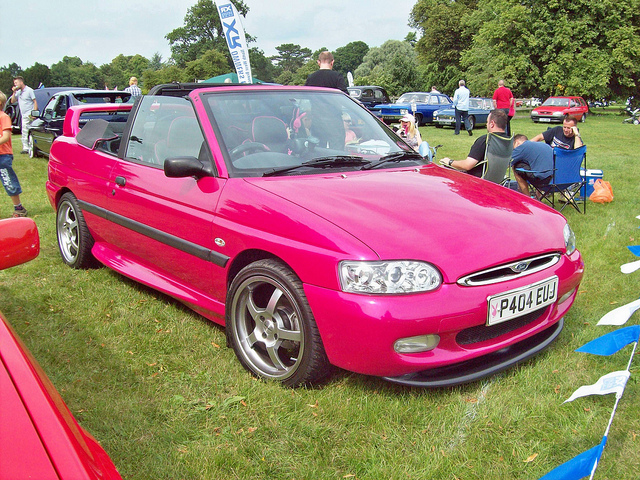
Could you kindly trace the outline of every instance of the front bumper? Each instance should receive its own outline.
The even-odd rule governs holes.
[[[305,292],[314,315],[330,362],[340,368],[359,373],[390,378],[397,382],[430,385],[464,383],[492,374],[536,353],[554,340],[542,332],[554,332],[574,301],[583,274],[584,264],[576,251],[570,258],[565,256],[555,267],[512,282],[480,286],[466,287],[455,284],[444,284],[437,291],[421,294],[397,296],[374,296],[350,294],[305,284]],[[562,303],[556,302],[535,312],[491,327],[486,326],[489,297],[542,280],[556,274],[559,278],[558,299],[565,298]],[[393,346],[397,340],[420,335],[439,335],[440,341],[436,348],[423,353],[397,353]],[[505,359],[486,369],[474,366],[475,362],[486,365],[491,355]],[[445,379],[431,382],[423,380],[432,370],[439,378],[444,375],[437,370],[443,369]]]
[[[493,375],[524,361],[538,354],[550,346],[560,334],[564,325],[564,319],[560,319],[558,323],[535,335],[515,344],[489,354],[463,362],[446,366],[394,377],[384,377],[385,380],[402,385],[422,387],[449,387],[472,382]]]

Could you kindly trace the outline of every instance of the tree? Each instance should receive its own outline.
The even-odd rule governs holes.
[[[32,86],[33,88],[37,88],[41,85],[47,86],[51,86],[51,72],[48,66],[36,62],[34,65],[26,69],[23,74],[24,79],[26,84]]]
[[[184,77],[185,81],[196,82],[194,81],[205,80],[212,77],[226,73],[229,71],[229,66],[226,58],[223,54],[216,50],[209,50],[196,60],[188,62],[184,70]]]
[[[184,70],[174,65],[170,65],[158,70],[147,69],[142,75],[143,83],[146,89],[150,89],[155,86],[160,84],[178,82],[185,82],[185,77]]]
[[[424,90],[424,81],[418,67],[417,56],[413,47],[407,42],[396,40],[389,40],[380,46],[371,48],[365,56],[362,63],[356,70],[354,74],[357,84],[363,85],[368,84],[379,85],[385,88],[390,95],[399,95],[407,91]]]
[[[358,66],[362,63],[365,56],[369,52],[369,47],[364,41],[353,41],[342,47],[337,48],[334,53],[334,70],[341,72],[346,78],[347,72],[355,72]]]
[[[415,46],[419,61],[423,66],[424,75],[428,85],[436,85],[443,91],[453,91],[462,76],[460,64],[461,55],[471,44],[474,32],[466,27],[465,22],[467,16],[476,10],[477,0],[418,0],[410,15],[410,25],[420,31],[422,35]]]
[[[277,70],[269,58],[265,56],[263,51],[255,47],[249,49],[249,57],[253,76],[265,82],[274,82],[277,75]]]
[[[285,71],[294,72],[305,64],[313,54],[309,48],[302,48],[300,45],[288,43],[290,44],[282,44],[276,47],[278,54],[269,58],[273,61],[275,61],[278,67]]]
[[[8,96],[11,94],[13,85],[13,79],[17,76],[22,75],[23,72],[20,66],[15,63],[11,63],[11,64],[5,67],[0,68],[0,91],[2,91]]]
[[[133,76],[141,78],[143,74],[150,66],[149,60],[140,55],[127,56],[120,54],[112,60],[110,64],[101,65],[100,69],[103,75],[105,84],[110,88],[115,88],[116,86],[121,89],[126,88],[129,84],[129,79]]]
[[[231,64],[230,54],[227,53],[227,47],[223,29],[216,6],[212,0],[200,0],[188,10],[184,20],[184,26],[175,29],[165,36],[169,42],[172,53],[172,58],[178,66],[183,67],[190,61],[195,60],[209,50],[217,49],[228,57],[229,65]],[[242,16],[246,16],[249,10],[242,0],[230,0]]]
[[[78,57],[71,57],[65,56],[61,61],[51,66],[51,78],[54,86],[70,86],[94,88],[101,88],[104,84],[104,77],[98,68],[93,64],[89,62],[85,63]]]

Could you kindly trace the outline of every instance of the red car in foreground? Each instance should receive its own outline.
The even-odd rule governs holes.
[[[107,454],[92,436],[81,428],[50,381],[15,333],[4,317],[0,313],[0,478],[4,480],[34,479],[41,480],[122,480]],[[29,261],[39,255],[39,233],[33,220],[26,218],[0,220],[0,270]]]
[[[65,119],[64,132],[52,145],[46,191],[57,214],[57,238],[63,261],[73,268],[85,268],[97,262],[172,296],[226,328],[228,341],[243,365],[255,375],[294,386],[317,382],[329,375],[331,365],[409,385],[441,386],[473,381],[501,370],[539,352],[557,338],[583,275],[583,263],[572,231],[562,215],[536,201],[492,183],[429,163],[359,104],[335,89],[247,85],[159,85],[134,105],[73,106]],[[113,121],[94,119],[81,126],[98,111],[113,115]]]
[[[571,96],[557,96],[547,98],[541,105],[533,109],[530,114],[531,118],[534,122],[548,123],[555,122],[562,123],[565,115],[568,114],[574,117],[581,122],[585,122],[589,108],[583,97]]]

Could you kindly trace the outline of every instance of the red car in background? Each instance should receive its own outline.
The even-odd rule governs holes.
[[[92,436],[81,428],[44,372],[28,351],[4,317],[0,313],[0,478],[4,480],[25,479],[50,480],[121,480],[119,473],[105,451]],[[0,270],[26,262],[36,257],[39,252],[39,236],[35,223],[30,218],[0,219]]]
[[[530,114],[531,118],[534,122],[549,123],[553,122],[562,123],[563,117],[567,114],[574,116],[579,122],[584,122],[589,111],[589,107],[583,98],[578,96],[556,96],[548,98],[539,106],[533,109]]]

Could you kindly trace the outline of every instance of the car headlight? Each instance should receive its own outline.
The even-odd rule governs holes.
[[[574,233],[568,223],[564,226],[563,232],[566,251],[566,255],[571,255],[576,249],[576,238]]]
[[[432,265],[425,262],[413,261],[342,261],[339,266],[339,272],[342,290],[351,293],[382,294],[402,294],[432,291],[438,288],[442,282],[442,277],[439,271]]]

